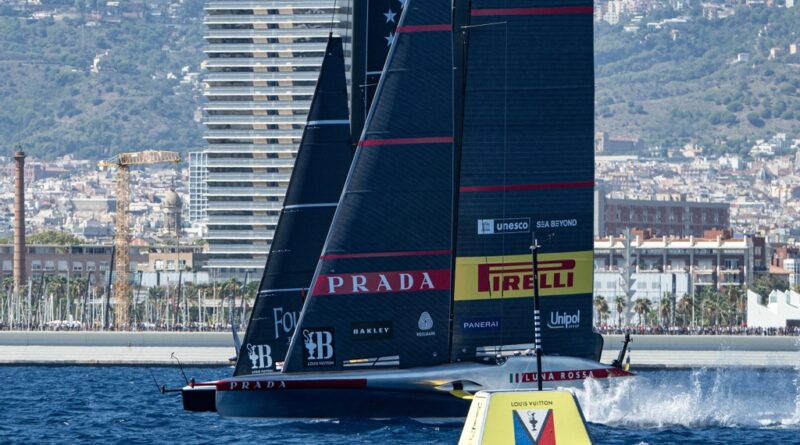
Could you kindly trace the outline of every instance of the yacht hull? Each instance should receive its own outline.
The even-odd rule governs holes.
[[[214,385],[193,386],[189,385],[181,389],[182,402],[184,410],[196,412],[211,412],[216,411],[216,393]]]
[[[510,357],[502,365],[486,365],[465,363],[413,369],[377,370],[282,374],[234,377],[216,382],[216,410],[224,417],[306,418],[380,418],[401,417],[424,418],[462,418],[466,416],[470,402],[469,394],[485,389],[498,390],[535,389],[537,385],[536,357]],[[628,372],[589,360],[569,357],[544,357],[543,362],[542,384],[545,389],[580,387],[587,378],[602,379],[630,376]]]

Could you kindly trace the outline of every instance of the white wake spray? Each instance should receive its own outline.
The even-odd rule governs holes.
[[[773,427],[800,428],[800,366],[795,370],[722,369],[686,371],[654,371],[644,372],[633,378],[613,379],[608,384],[597,381],[586,381],[583,388],[575,391],[587,420],[594,423],[641,428],[660,428],[678,426],[695,428],[710,427]]]
[[[782,419],[782,424],[789,425],[800,425],[800,362],[794,367],[795,375],[793,380],[795,392],[795,408],[791,416],[785,419]],[[800,350],[800,336],[795,340],[795,344],[798,350]]]

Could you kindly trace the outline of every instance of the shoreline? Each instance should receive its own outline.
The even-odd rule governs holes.
[[[177,366],[177,361],[170,357],[174,353],[184,367],[226,367],[231,365],[229,359],[235,355],[231,332],[148,332],[0,331],[0,366],[115,366],[168,367]],[[800,368],[800,338],[783,336],[691,335],[633,335],[631,361],[632,369],[681,369],[743,367],[753,369]],[[605,346],[601,361],[608,363],[615,359],[622,342],[622,335],[604,335]]]

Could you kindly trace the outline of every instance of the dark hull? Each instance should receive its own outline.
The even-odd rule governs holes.
[[[214,382],[217,412],[224,417],[302,418],[464,418],[468,411],[472,393],[482,390],[510,390],[533,389],[537,388],[536,361],[532,356],[511,357],[501,365],[487,365],[468,363],[409,369],[375,370],[358,370],[339,372],[299,373],[277,373],[263,376],[235,377]],[[589,360],[569,357],[544,357],[542,367],[542,384],[547,389],[580,387],[587,378],[604,380],[630,376],[628,372]]]
[[[187,411],[198,412],[216,412],[216,392],[214,386],[204,386],[202,387],[187,387],[182,389],[181,393],[182,397],[183,409]]]
[[[252,417],[256,415],[260,417],[291,418],[393,418],[404,417],[437,418],[464,418],[469,410],[470,400],[459,399],[448,394],[425,392],[393,391],[378,389],[307,389],[284,392],[240,393],[225,393],[224,397],[230,399],[242,398],[240,403],[232,403],[225,413],[225,417]]]

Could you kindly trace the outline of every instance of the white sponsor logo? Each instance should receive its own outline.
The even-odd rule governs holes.
[[[561,313],[557,311],[550,313],[550,319],[546,326],[552,329],[577,328],[580,326],[580,309],[575,314]]]
[[[289,311],[285,312],[282,306],[277,308],[273,308],[275,339],[280,338],[280,333],[289,334],[294,330],[297,322],[297,313]]]
[[[332,366],[334,363],[333,358],[334,354],[333,339],[333,332],[328,330],[320,330],[316,331],[305,329],[302,333],[304,341],[304,345],[307,351],[306,360],[307,366]]]
[[[382,292],[436,290],[433,279],[428,271],[416,271],[412,272],[396,272],[342,275],[327,275],[327,294],[349,294]]]
[[[389,335],[390,327],[362,327],[360,328],[353,328],[353,335]]]
[[[287,387],[286,382],[284,381],[252,381],[254,382],[247,381],[241,382],[235,381],[231,381],[229,386],[229,390],[254,390],[277,389],[283,389]]]
[[[269,345],[253,345],[248,343],[247,345],[248,357],[252,364],[251,369],[264,369],[272,367],[271,349]]]
[[[566,219],[564,220],[541,220],[536,222],[536,229],[552,228],[575,227],[578,225],[577,219]]]
[[[473,320],[468,320],[463,322],[462,325],[463,329],[472,330],[494,329],[498,329],[500,326],[500,319],[477,319]]]
[[[478,220],[478,234],[481,235],[490,234],[494,234],[494,219],[484,219],[482,220]]]
[[[488,235],[512,233],[529,233],[531,224],[529,218],[511,218],[507,219],[486,219],[478,220],[478,235]]]
[[[420,331],[415,334],[419,337],[432,336],[436,335],[435,331],[432,330],[434,323],[430,313],[426,311],[422,312],[418,320],[418,327]]]

